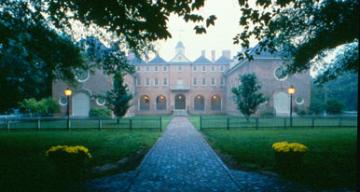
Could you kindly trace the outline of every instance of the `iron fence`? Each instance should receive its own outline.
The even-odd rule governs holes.
[[[289,117],[252,117],[247,120],[246,118],[242,117],[224,116],[220,117],[212,116],[199,116],[200,122],[200,129],[227,129],[252,128],[256,129],[263,128],[291,128],[302,127],[306,128],[327,127],[357,127],[357,117],[342,116],[334,117],[335,116],[329,117],[310,116],[306,117],[293,117],[292,126],[290,126],[290,121]]]
[[[4,118],[0,119],[0,130],[24,130],[26,129],[47,130],[68,129],[66,130],[78,129],[76,130],[83,129],[126,129],[130,130],[141,129],[155,129],[162,130],[162,116],[158,117],[152,117],[130,118],[70,118],[68,123],[68,119],[63,117],[62,118],[50,117],[32,117],[10,118]]]

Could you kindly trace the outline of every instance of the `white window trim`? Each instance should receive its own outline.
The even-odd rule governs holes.
[[[278,67],[276,67],[273,71],[273,75],[276,80],[280,81],[284,81],[288,79],[288,75],[287,75],[283,78],[278,78],[276,75],[276,70],[282,67],[280,66]]]
[[[99,102],[99,99],[98,101],[99,98],[96,98],[96,104],[99,106],[104,106],[106,103],[105,99],[103,103]]]
[[[216,66],[211,66],[210,71],[211,72],[216,72]]]
[[[82,83],[86,82],[90,77],[90,73],[88,69],[87,71],[87,77],[85,79],[81,80],[76,76],[78,75],[75,75],[75,79],[79,82]]]
[[[163,77],[162,85],[164,86],[168,86],[169,85],[168,78],[164,78]],[[166,84],[164,83],[165,81],[164,80],[166,79]]]
[[[197,72],[198,70],[197,66],[192,66],[192,70],[193,72]]]
[[[295,98],[295,103],[298,105],[303,105],[304,103],[304,98],[302,96],[301,99],[302,97],[302,101],[300,102],[297,101],[297,98],[300,97],[300,96],[299,96]]]
[[[145,81],[144,85],[147,86],[145,87],[151,86],[151,79],[150,78],[146,78]],[[149,80],[149,84],[148,85],[147,80]]]
[[[202,78],[201,82],[201,86],[207,86],[207,82],[206,78],[203,78]],[[204,83],[204,79],[205,79],[205,85]]]
[[[168,66],[164,65],[166,66],[163,66],[163,72],[167,72],[168,70]]]
[[[194,86],[198,86],[198,79],[197,78],[193,78],[192,81],[192,85]],[[196,85],[195,83],[194,79],[195,81],[196,79]]]
[[[183,70],[183,69],[181,65],[177,65],[179,66],[176,66],[176,71],[178,72],[182,72]]]
[[[211,78],[210,82],[211,86],[216,86],[216,79],[217,78]],[[214,79],[214,83],[213,85],[212,81]]]
[[[201,71],[202,72],[206,72],[206,66],[202,66]],[[204,71],[204,69],[205,69],[205,70]]]
[[[62,106],[66,106],[68,101],[67,100],[66,96],[65,99],[66,97],[66,102],[64,103],[61,102],[61,99],[65,97],[63,96],[61,96],[58,101],[59,105]]]
[[[225,68],[222,64],[219,69],[220,72],[224,72],[225,70]]]

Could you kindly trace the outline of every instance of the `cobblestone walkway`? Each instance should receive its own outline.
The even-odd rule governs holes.
[[[129,172],[95,180],[91,182],[90,191],[122,191],[141,192],[150,191],[183,192],[190,192],[194,191],[198,192],[225,191],[307,191],[291,184],[272,177],[249,172],[237,171],[229,171],[227,167],[223,163],[197,130],[192,125],[186,117],[175,117],[170,123],[167,129],[162,136],[145,157],[137,171]]]
[[[130,191],[138,192],[139,191],[236,191],[237,187],[224,164],[219,159],[215,153],[205,141],[200,134],[191,124],[186,117],[175,117],[170,123],[164,134],[145,158],[139,169],[139,174],[130,189]]]

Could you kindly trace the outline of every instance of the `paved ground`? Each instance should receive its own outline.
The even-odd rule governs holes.
[[[162,136],[146,156],[139,168],[135,171],[94,180],[89,185],[89,191],[129,191],[133,192],[158,191],[187,191],[207,192],[214,191],[305,191],[293,185],[275,178],[254,173],[239,171],[230,171],[206,142],[199,132],[193,127],[186,117],[175,117],[170,123],[167,129]]]

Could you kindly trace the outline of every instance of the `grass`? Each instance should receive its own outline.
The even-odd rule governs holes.
[[[101,131],[88,129],[74,129],[72,132],[55,130],[47,131],[38,131],[18,129],[9,132],[0,131],[0,186],[2,192],[9,191],[55,191],[52,187],[56,173],[53,166],[43,154],[51,145],[83,145],[89,148],[93,157],[90,161],[90,166],[97,166],[118,161],[123,158],[131,156],[135,154],[139,151],[147,151],[155,142],[162,132],[154,130],[147,130],[141,129],[131,131],[127,129],[110,129]],[[163,128],[167,125],[171,117],[163,117]],[[53,122],[52,126],[56,126],[63,128],[61,124]],[[152,117],[143,117],[147,119]]]
[[[203,129],[201,130],[205,137],[213,148],[220,153],[224,160],[231,167],[241,169],[263,171],[274,171],[274,153],[271,147],[274,142],[282,141],[297,142],[303,143],[309,147],[309,152],[305,155],[304,160],[303,169],[293,173],[289,177],[290,179],[319,189],[343,187],[353,189],[355,188],[356,178],[356,128],[328,128],[324,127],[318,128],[313,129],[309,128],[278,129],[270,128],[263,128],[258,130],[252,129],[232,129],[228,130],[222,129]],[[198,129],[200,124],[198,116],[191,116],[189,119]]]

